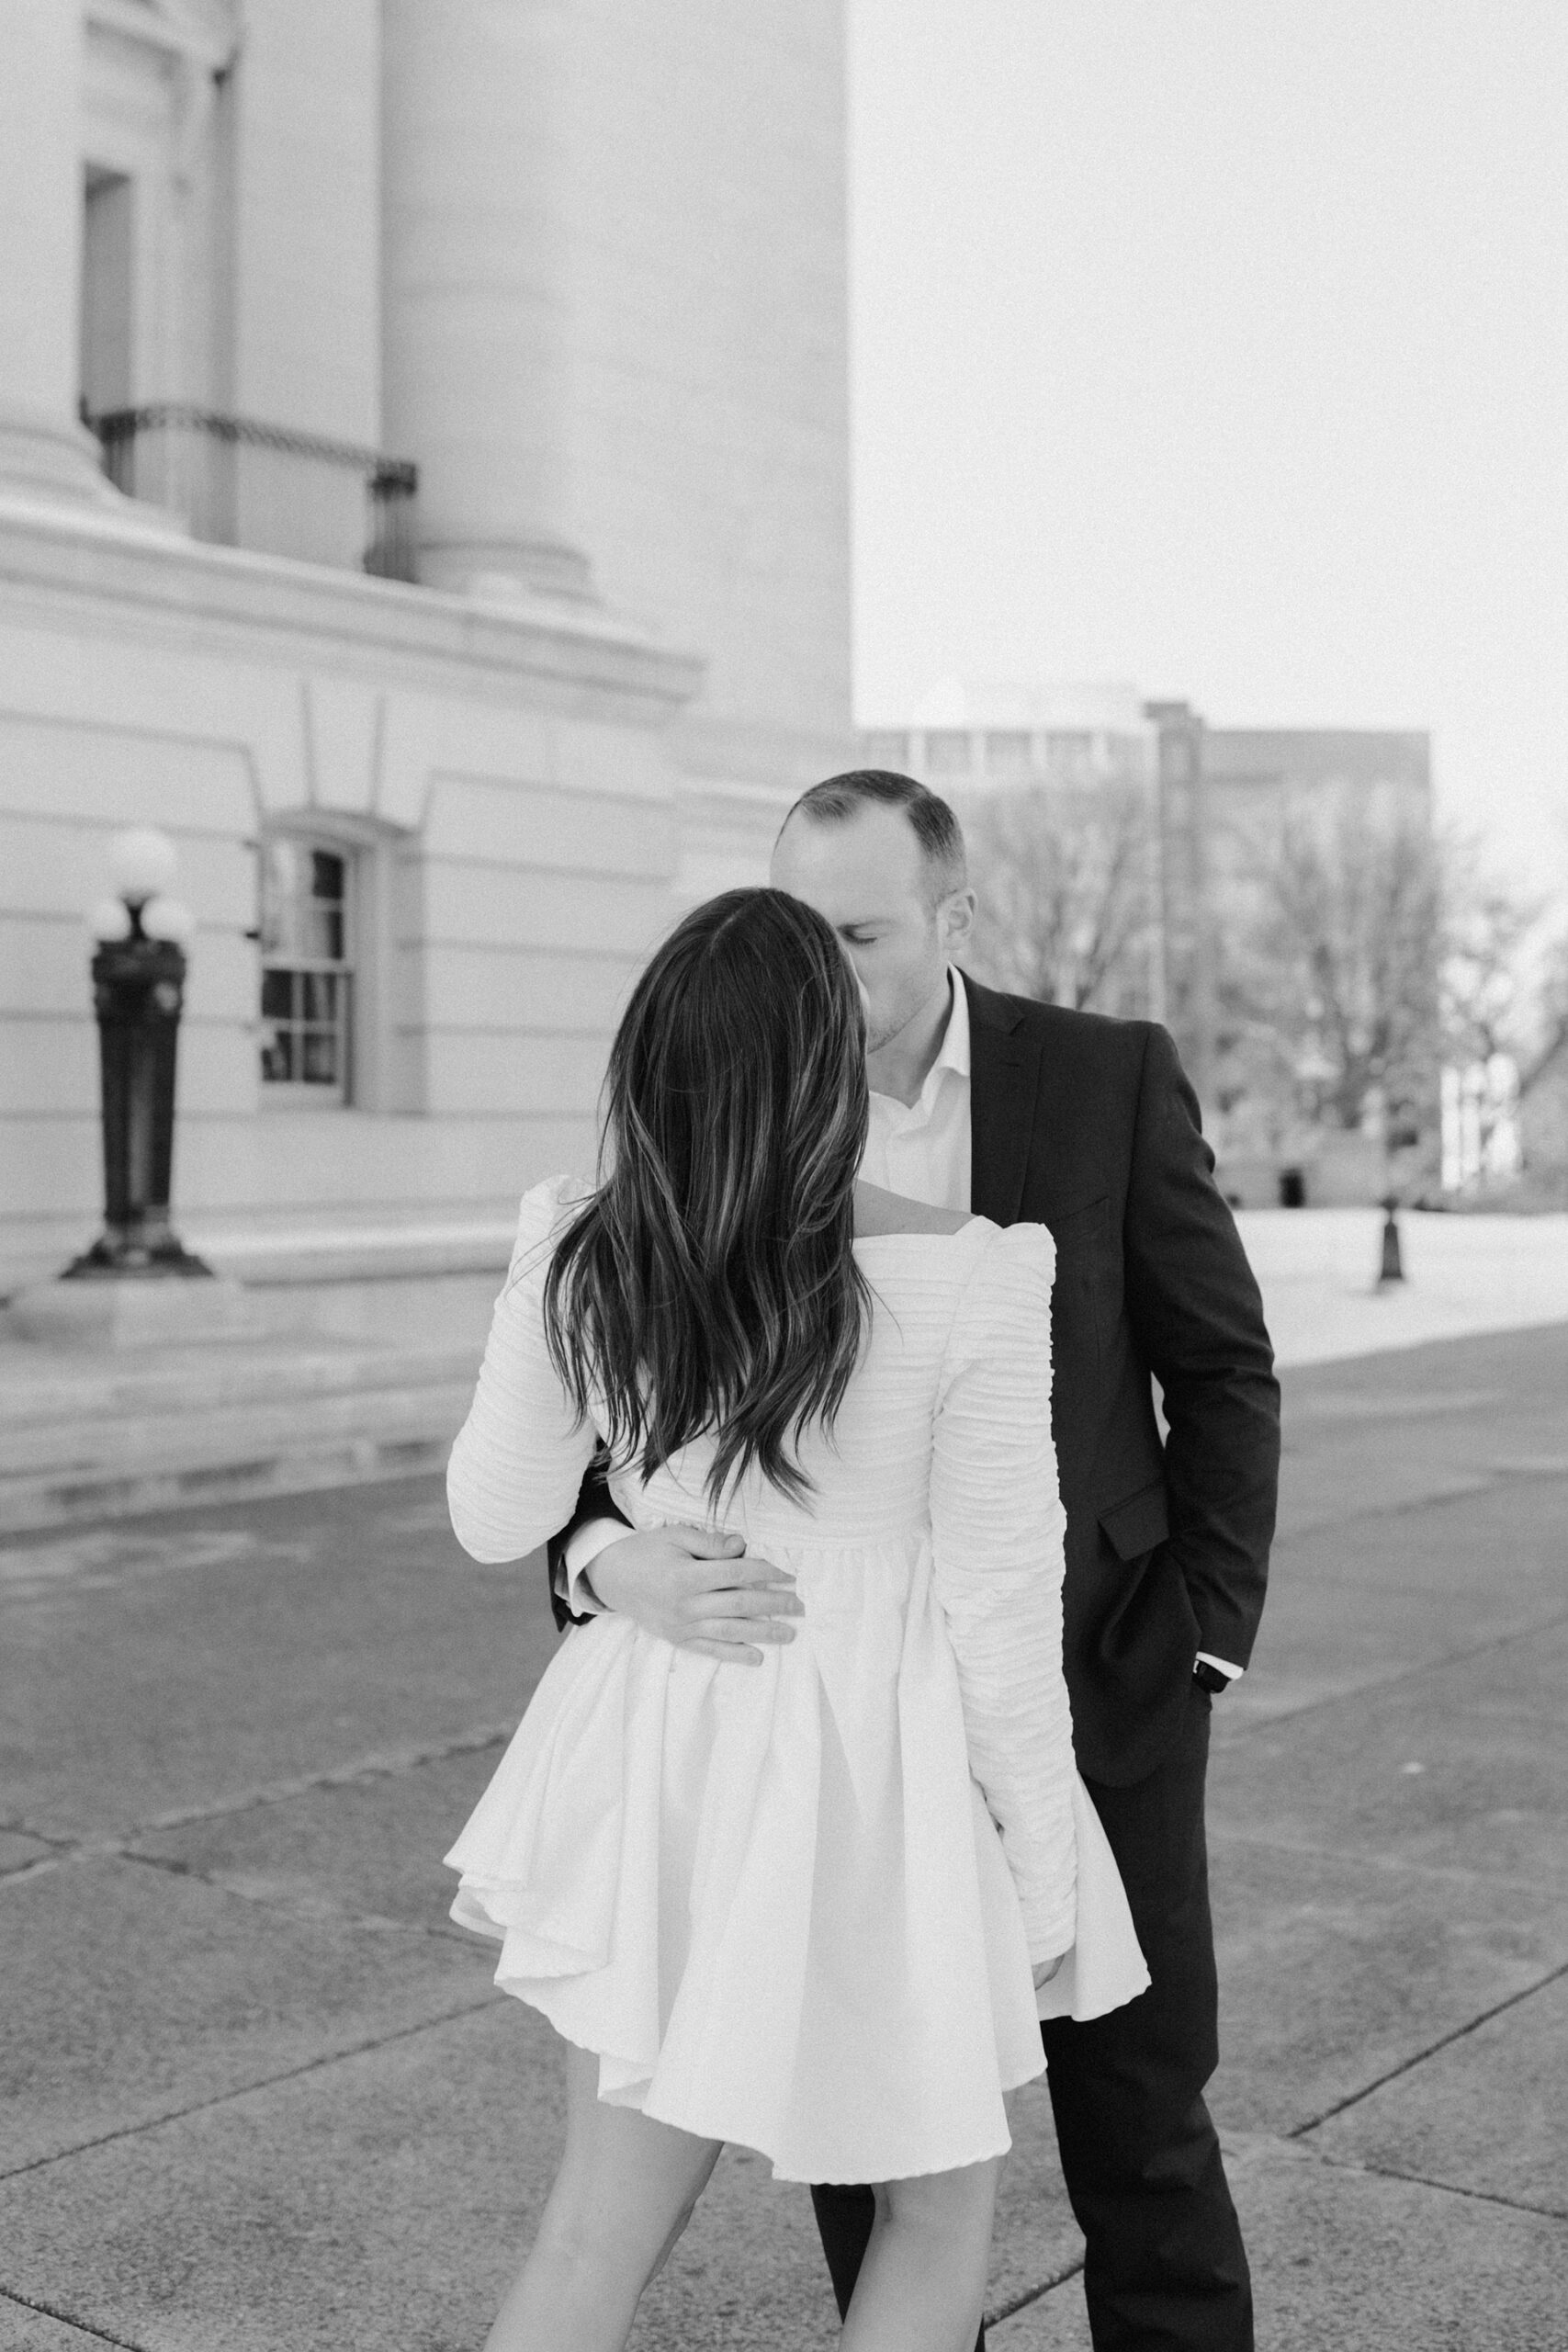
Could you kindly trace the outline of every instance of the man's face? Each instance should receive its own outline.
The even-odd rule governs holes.
[[[871,802],[845,819],[823,821],[799,815],[788,821],[774,849],[769,876],[773,886],[810,904],[834,927],[862,981],[867,1001],[868,1051],[874,1053],[897,1036],[944,985],[947,962],[968,936],[974,900],[967,889],[954,892],[932,908],[930,871],[915,834],[902,810]]]

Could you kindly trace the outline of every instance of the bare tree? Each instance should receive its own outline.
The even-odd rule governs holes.
[[[1482,843],[1472,837],[1453,833],[1442,844],[1441,1012],[1445,1055],[1450,1061],[1461,1066],[1506,1054],[1523,1069],[1531,1057],[1530,1031],[1537,1025],[1527,973],[1529,946],[1546,912],[1546,900],[1522,899],[1511,886],[1485,869]]]
[[[1347,799],[1327,818],[1293,817],[1286,821],[1247,982],[1260,1016],[1278,1035],[1332,1123],[1348,1130],[1360,1125],[1375,1091],[1392,1125],[1425,1130],[1431,1123],[1442,1052],[1443,891],[1438,854],[1428,831],[1406,816],[1376,817]]]
[[[1522,1050],[1516,1054],[1518,1069],[1518,1095],[1522,1102],[1553,1069],[1561,1069],[1568,1056],[1568,935],[1560,934],[1550,947],[1529,1008],[1527,1035]]]
[[[977,977],[1005,989],[1049,1003],[1111,1012],[1147,1012],[1153,915],[1153,813],[1145,792],[1136,786],[1110,783],[1092,788],[1036,786],[971,800],[964,810],[972,874],[980,901],[973,963]]]

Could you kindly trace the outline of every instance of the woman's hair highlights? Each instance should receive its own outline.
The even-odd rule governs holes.
[[[564,1231],[547,1279],[543,1314],[549,1352],[581,1414],[593,1396],[607,1408],[610,1453],[649,1476],[684,1444],[705,1433],[717,1441],[706,1487],[712,1503],[752,1465],[792,1499],[810,1487],[795,1456],[809,1424],[830,1428],[859,1357],[871,1295],[853,1254],[853,1190],[869,1120],[863,1006],[852,971],[829,925],[806,903],[768,888],[728,891],[689,913],[655,954],[637,983],[610,1052],[597,1193]]]

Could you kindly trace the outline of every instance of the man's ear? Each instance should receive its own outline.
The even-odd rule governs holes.
[[[965,888],[950,895],[942,903],[939,912],[939,922],[943,950],[950,958],[957,958],[971,943],[977,904],[974,888]]]

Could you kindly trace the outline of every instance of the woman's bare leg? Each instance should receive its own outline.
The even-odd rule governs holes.
[[[973,2352],[984,2306],[995,2200],[1001,2163],[999,2158],[960,2169],[876,2185],[876,2216],[843,2326],[840,2352]]]
[[[711,2173],[722,2143],[697,2137],[597,2099],[598,2056],[568,2045],[566,2152],[545,2207],[536,2240],[486,2338],[485,2352],[618,2352],[631,2327],[639,2296],[674,2246]]]

